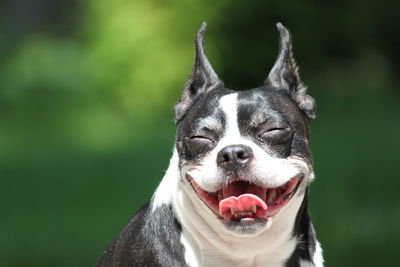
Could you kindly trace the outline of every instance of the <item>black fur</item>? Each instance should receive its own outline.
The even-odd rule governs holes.
[[[147,202],[134,216],[125,228],[108,246],[97,265],[99,267],[120,266],[118,267],[139,266],[186,266],[184,258],[184,248],[180,241],[181,226],[174,215],[172,210],[171,205],[164,205],[151,212],[151,206]]]
[[[297,245],[293,253],[286,263],[286,267],[300,267],[299,263],[301,259],[302,260],[306,260],[312,262],[312,257],[314,254],[316,246],[315,235],[314,229],[307,211],[308,201],[308,188],[304,194],[304,198],[302,203],[297,214],[293,231],[293,236],[300,241]]]

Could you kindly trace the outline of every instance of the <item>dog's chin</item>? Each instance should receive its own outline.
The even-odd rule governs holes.
[[[215,192],[210,192],[205,190],[201,187],[189,176],[187,177],[197,195],[225,226],[228,230],[242,234],[256,234],[270,227],[273,217],[277,215],[288,203],[296,193],[303,179],[303,175],[296,175],[280,186],[272,187],[268,187],[262,186],[252,183],[245,179],[236,179],[225,185]]]
[[[239,234],[250,235],[254,235],[259,233],[269,228],[272,223],[272,218],[267,218],[269,219],[248,219],[234,220],[222,221],[224,225],[228,230]]]

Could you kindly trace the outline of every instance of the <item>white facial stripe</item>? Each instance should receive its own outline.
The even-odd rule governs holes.
[[[233,93],[228,95],[221,97],[220,102],[220,106],[223,111],[225,115],[226,121],[225,129],[223,138],[219,141],[217,146],[214,150],[217,154],[221,149],[229,145],[240,144],[244,144],[249,145],[250,141],[242,136],[241,137],[240,131],[238,126],[237,113],[237,101],[238,93]]]
[[[238,93],[231,93],[233,94],[226,95],[220,98],[220,106],[222,110],[223,110],[225,114],[226,120],[225,139],[227,137],[232,137],[234,136],[239,137],[240,133],[237,122],[237,99]]]

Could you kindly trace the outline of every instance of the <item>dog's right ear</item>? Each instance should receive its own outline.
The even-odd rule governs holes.
[[[193,68],[189,78],[185,85],[183,93],[174,108],[175,123],[178,123],[184,116],[191,106],[198,98],[200,96],[218,87],[223,86],[223,82],[219,79],[217,75],[213,69],[206,56],[203,44],[204,35],[207,24],[203,22],[196,36],[195,45],[195,60]]]

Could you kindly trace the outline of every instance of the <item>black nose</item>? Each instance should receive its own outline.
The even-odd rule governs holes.
[[[227,168],[234,167],[237,165],[243,165],[250,161],[253,157],[253,152],[251,148],[245,145],[229,145],[231,146],[227,146],[220,150],[217,156],[217,164],[222,167]]]

